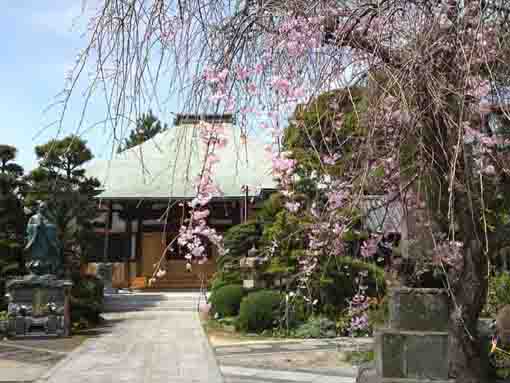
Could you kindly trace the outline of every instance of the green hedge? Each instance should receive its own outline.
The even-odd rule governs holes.
[[[244,331],[260,332],[269,329],[273,328],[279,318],[281,301],[282,297],[280,293],[272,290],[262,290],[248,294],[242,301],[240,308],[238,324],[239,328]]]
[[[214,311],[221,317],[236,316],[239,312],[240,306],[244,295],[244,291],[242,285],[226,285],[214,291],[211,295],[210,301],[212,305]]]

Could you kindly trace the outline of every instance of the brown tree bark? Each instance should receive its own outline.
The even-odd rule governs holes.
[[[449,344],[450,370],[450,376],[460,383],[487,382],[487,374],[483,352],[477,329],[479,316],[485,301],[488,285],[487,275],[488,267],[487,258],[478,241],[472,240],[466,247],[466,252],[464,256],[464,268],[454,289],[450,319]]]

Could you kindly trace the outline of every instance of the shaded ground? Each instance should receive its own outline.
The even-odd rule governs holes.
[[[64,358],[84,341],[86,337],[79,335],[68,338],[32,337],[23,339],[9,340],[0,341],[0,382],[32,382]]]

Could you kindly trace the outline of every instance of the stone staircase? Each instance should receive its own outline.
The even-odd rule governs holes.
[[[208,285],[214,274],[216,267],[214,263],[209,263],[202,265],[193,265],[192,272],[187,272],[185,268],[185,262],[173,261],[169,268],[166,275],[162,278],[158,279],[149,286],[147,277],[138,277],[132,280],[130,287],[134,289],[165,290],[199,290],[201,287],[201,275],[205,275],[207,282],[205,288]]]
[[[198,292],[189,292],[149,292],[125,294],[113,294],[105,296],[104,309],[104,313],[117,313],[143,311],[165,311],[169,312],[182,311],[197,311],[198,304],[200,297]]]

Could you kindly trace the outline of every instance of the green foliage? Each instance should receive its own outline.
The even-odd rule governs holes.
[[[297,328],[295,335],[300,338],[333,338],[337,335],[335,322],[326,317],[322,316],[313,316],[308,319],[308,321]]]
[[[0,311],[0,339],[7,335],[7,319],[8,321],[7,311]]]
[[[5,283],[7,278],[11,276],[23,274],[23,259],[22,248],[19,244],[12,241],[3,239],[5,240],[0,240],[0,310],[7,309],[7,302],[5,298]]]
[[[306,192],[317,192],[309,177],[311,172],[315,171],[321,174],[327,166],[329,174],[341,175],[350,164],[349,159],[353,149],[353,138],[363,133],[361,117],[362,113],[367,107],[366,89],[352,87],[323,93],[305,106],[298,107],[295,114],[296,123],[292,123],[286,128],[283,143],[285,150],[291,150],[298,163],[298,173],[303,177],[301,185]],[[333,154],[341,155],[343,160],[334,165],[327,165],[321,162],[321,156]]]
[[[331,260],[323,269],[319,281],[319,286],[321,297],[321,303],[336,308],[337,312],[342,311],[347,305],[347,301],[354,296],[357,292],[359,285],[356,281],[356,278],[362,278],[362,281],[366,288],[365,294],[370,297],[380,297],[384,296],[386,290],[386,286],[383,269],[373,264],[359,259],[343,256]]]
[[[504,306],[510,304],[510,274],[506,273],[501,273],[497,275],[490,277],[489,283],[489,287],[488,298],[484,309],[482,315],[489,317],[495,317],[499,309]]]
[[[273,255],[270,263],[265,271],[268,274],[273,274],[274,276],[291,274],[297,272],[298,263],[298,259],[305,247],[305,238],[302,229],[306,222],[295,215],[290,213],[283,209],[274,216],[274,220],[271,224],[264,226],[263,241],[269,247],[274,240],[279,244]]]
[[[79,137],[72,135],[59,140],[53,140],[35,148],[39,166],[31,172],[27,178],[29,189],[26,200],[27,206],[35,208],[38,201],[44,201],[48,207],[49,219],[56,224],[59,237],[64,246],[64,251],[70,254],[80,252],[82,257],[86,256],[87,251],[91,250],[91,239],[93,235],[92,221],[97,215],[97,208],[94,198],[98,193],[99,183],[97,179],[86,177],[84,165],[93,158],[92,154],[85,141]]]
[[[213,293],[219,289],[224,286],[234,284],[238,284],[236,285],[242,284],[242,279],[241,275],[239,271],[235,271],[229,272],[220,271],[215,273],[214,277],[211,282],[211,293]]]
[[[77,273],[73,275],[73,285],[71,293],[71,317],[73,323],[85,322],[91,325],[97,324],[100,320],[100,315],[103,310],[104,288],[103,282],[98,277],[89,275],[85,276],[81,276]]]
[[[245,257],[249,249],[254,245],[258,247],[262,232],[260,225],[254,221],[250,221],[232,227],[224,234],[224,245],[228,252],[228,253],[219,257],[217,263],[220,268],[227,264],[231,264],[235,267],[238,266],[240,258]]]
[[[370,305],[370,308],[368,312],[369,323],[371,328],[374,329],[379,327],[383,327],[386,323],[389,317],[389,306],[387,297],[386,296],[381,299],[375,304]]]
[[[23,192],[24,188],[23,173],[23,168],[14,162],[17,154],[17,148],[7,145],[0,145],[0,240],[7,240],[14,243],[23,241],[24,228],[26,223],[26,219],[23,208]]]
[[[240,308],[238,323],[239,328],[244,331],[257,332],[273,328],[279,318],[281,299],[281,295],[279,292],[268,290],[262,290],[248,294],[242,301]]]
[[[264,202],[261,208],[257,212],[256,220],[260,225],[264,225],[271,224],[275,219],[276,214],[281,211],[284,207],[283,202],[283,197],[281,193],[275,192],[270,195]]]
[[[356,351],[348,352],[346,355],[346,362],[353,365],[361,365],[370,362],[374,361],[375,357],[375,354],[373,350],[368,350],[370,351]]]
[[[226,285],[214,291],[211,295],[210,301],[215,312],[219,314],[220,317],[234,316],[238,314],[243,296],[244,296],[244,291],[242,285]]]
[[[120,152],[131,148],[139,145],[148,140],[152,138],[161,132],[167,130],[167,124],[162,125],[159,119],[155,116],[151,110],[147,114],[143,114],[140,118],[137,119],[135,129],[131,131],[129,137],[124,140],[124,144],[119,146],[117,151]]]

